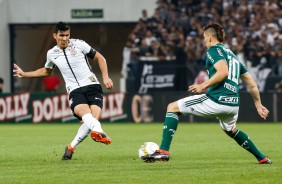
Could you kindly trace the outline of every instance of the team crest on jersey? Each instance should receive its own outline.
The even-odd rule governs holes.
[[[72,45],[69,50],[70,50],[70,51],[72,55],[76,55],[77,52],[74,45]]]

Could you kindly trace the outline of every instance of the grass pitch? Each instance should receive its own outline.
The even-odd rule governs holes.
[[[73,156],[73,160],[67,161],[61,161],[65,146],[74,138],[79,126],[78,124],[24,124],[0,125],[0,184],[34,184],[87,183],[120,184],[167,183],[171,184],[188,183],[220,183],[224,184],[261,183],[273,184],[282,183],[282,142],[281,135],[282,123],[272,124],[265,123],[251,124],[238,123],[238,128],[247,133],[261,151],[268,155],[273,160],[273,165],[259,165],[254,157],[239,146],[230,138],[225,135],[218,124],[200,124],[180,123],[171,145],[171,158],[169,162],[143,163],[138,156],[138,149],[141,144],[147,141],[152,141],[160,144],[162,131],[162,123],[144,124],[122,123],[104,123],[103,128],[113,140],[112,145],[105,145],[95,142],[89,137],[79,146]]]

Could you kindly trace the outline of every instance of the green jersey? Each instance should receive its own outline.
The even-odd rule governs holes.
[[[228,66],[228,72],[229,74],[227,78],[226,78],[222,81],[208,88],[207,95],[209,98],[217,103],[230,106],[239,106],[240,102],[239,91],[239,81],[240,75],[241,75],[247,72],[246,68],[239,62],[236,56],[230,49],[226,48],[225,48],[223,44],[217,44],[217,45],[210,47],[207,52],[206,61],[206,68],[209,74],[209,78],[210,78],[216,73],[216,69],[214,68],[214,64],[221,60],[225,60]]]

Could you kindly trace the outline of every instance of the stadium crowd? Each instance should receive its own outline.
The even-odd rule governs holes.
[[[207,0],[200,1],[193,0],[157,0],[157,7],[152,16],[148,16],[147,10],[142,10],[142,15],[135,27],[128,37],[125,48],[124,57],[129,66],[137,62],[144,60],[163,62],[174,60],[179,63],[185,63],[189,72],[195,78],[204,66],[205,62],[205,47],[202,39],[203,35],[202,27],[210,22],[216,22],[224,26],[227,35],[225,45],[235,52],[242,63],[248,68],[255,68],[259,71],[265,68],[269,69],[267,74],[274,76],[282,76],[282,34],[281,30],[282,24],[282,1],[276,0]]]

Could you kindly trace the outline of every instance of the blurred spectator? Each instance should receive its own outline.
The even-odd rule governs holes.
[[[0,93],[3,93],[4,81],[4,80],[1,76],[0,78]]]
[[[123,49],[123,60],[121,73],[124,78],[127,78],[128,76],[129,68],[128,68],[131,61],[131,42],[129,41],[127,41],[125,47]]]
[[[282,91],[282,79],[281,81],[275,84],[275,91],[281,93]]]
[[[148,21],[148,14],[146,9],[143,9],[141,13],[142,13],[142,15],[140,19],[141,21],[146,22]]]
[[[60,81],[59,77],[55,75],[50,75],[52,76],[46,76],[43,80],[43,87],[46,92],[56,92],[59,86],[60,82]]]
[[[278,36],[275,40],[275,43],[272,50],[270,54],[270,59],[273,67],[272,68],[273,71],[277,73],[278,76],[282,77],[282,35]]]
[[[154,60],[159,61],[164,61],[165,59],[165,54],[162,49],[163,49],[160,44],[157,40],[154,40],[150,45],[149,50],[148,48],[148,52],[153,59],[154,57]]]

